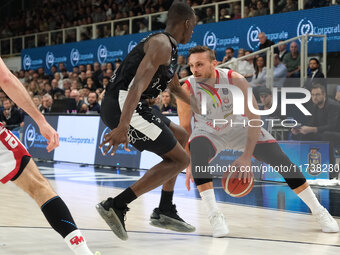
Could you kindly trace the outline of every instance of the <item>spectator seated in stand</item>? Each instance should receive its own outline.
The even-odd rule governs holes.
[[[230,47],[226,48],[225,52],[225,56],[223,58],[222,63],[227,63],[231,62],[226,67],[232,70],[237,70],[236,58],[234,56],[234,49]]]
[[[177,109],[176,102],[174,97],[171,93],[169,89],[167,89],[162,92],[162,104],[161,111],[164,115],[165,114],[177,113]]]
[[[334,150],[334,146],[340,145],[340,104],[332,99],[328,98],[327,99],[325,87],[320,84],[316,84],[312,86],[311,91],[312,99],[314,106],[311,112],[312,116],[311,124],[307,125],[303,125],[300,127],[292,128],[292,133],[295,139],[299,140],[312,141],[329,141],[329,163],[335,165]]]
[[[286,12],[297,11],[298,9],[298,5],[296,1],[294,0],[287,0],[286,3],[285,7],[283,8],[281,12]]]
[[[3,105],[4,109],[1,111],[0,116],[0,120],[7,129],[12,130],[17,130],[23,127],[23,117],[20,111],[14,105],[14,104],[11,99],[7,98],[3,101]]]
[[[278,54],[281,62],[283,61],[284,56],[288,53],[287,50],[287,45],[285,44],[280,44],[278,47],[278,52],[279,50]],[[283,42],[281,39],[279,42]]]
[[[298,44],[294,41],[290,43],[290,52],[285,55],[283,59],[283,62],[287,68],[288,73],[287,77],[296,78],[300,77],[300,56],[298,46]]]
[[[275,44],[274,42],[268,39],[267,38],[266,34],[263,32],[262,32],[258,34],[258,38],[260,43],[259,48],[260,50],[263,49],[267,48]],[[274,51],[275,53],[279,53],[278,48],[275,48]],[[263,55],[265,55],[264,53]]]
[[[281,62],[278,54],[274,54],[274,62],[273,60],[274,68],[273,74],[274,80],[273,78],[274,83],[273,86],[276,87],[283,87],[285,83],[288,72],[286,66],[282,63]]]
[[[319,60],[316,58],[311,58],[309,61],[309,65],[307,79],[305,82],[304,87],[309,90],[311,90],[312,85],[318,83],[324,85],[326,89],[326,80],[324,79],[324,75],[321,70]]]
[[[255,70],[254,74],[250,83],[251,87],[253,87],[253,92],[256,99],[258,101],[260,100],[259,95],[259,89],[266,86],[266,67],[265,58],[262,56],[258,56],[256,60]]]
[[[43,113],[49,113],[51,110],[53,102],[53,99],[51,95],[46,93],[47,94],[43,95],[42,102],[42,106],[40,110]]]
[[[252,56],[238,62],[237,71],[241,74],[246,78],[248,82],[251,81],[252,78],[255,72],[254,65],[254,57]],[[249,50],[245,50],[245,55],[248,55],[252,53],[253,52]],[[240,48],[238,57],[241,57],[240,52],[240,50],[244,50]]]
[[[88,110],[91,112],[95,112],[100,113],[100,106],[98,102],[98,94],[95,92],[90,92],[88,95]]]

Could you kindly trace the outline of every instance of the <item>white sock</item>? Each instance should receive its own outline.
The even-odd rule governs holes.
[[[93,255],[93,254],[89,249],[87,246],[85,239],[81,233],[80,230],[77,229],[67,235],[64,239],[70,249],[77,255]]]
[[[219,211],[217,205],[215,197],[214,190],[213,189],[209,189],[200,193],[201,197],[205,204],[208,211],[208,216],[209,218],[215,213],[218,211]]]
[[[307,188],[298,194],[298,195],[310,209],[312,213],[313,214],[317,213],[321,211],[323,207],[319,202],[316,197],[311,188],[308,186]]]

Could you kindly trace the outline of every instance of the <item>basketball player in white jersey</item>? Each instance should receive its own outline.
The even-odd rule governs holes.
[[[72,217],[66,205],[60,197],[54,191],[47,180],[42,176],[27,150],[15,136],[0,123],[0,182],[4,184],[10,180],[32,197],[41,209],[44,215],[54,230],[60,234],[70,249],[77,255],[94,255],[89,249],[83,236],[76,226]],[[10,72],[0,57],[0,87],[11,99],[29,115],[32,117],[39,127],[41,134],[47,139],[48,143],[47,150],[50,152],[59,146],[59,138],[58,134],[49,124],[35,105],[24,87],[18,79]],[[23,217],[25,215],[24,207],[22,208]]]
[[[189,50],[188,64],[193,75],[186,80],[182,87],[194,98],[194,114],[188,105],[178,100],[178,111],[181,124],[190,135],[189,146],[192,164],[187,173],[186,186],[190,191],[190,180],[195,182],[208,211],[208,215],[213,231],[213,237],[225,237],[229,232],[223,213],[218,208],[214,194],[212,178],[210,173],[204,174],[197,169],[201,167],[208,166],[209,162],[220,152],[225,149],[240,150],[244,153],[231,164],[236,167],[245,166],[251,166],[251,156],[272,166],[293,166],[290,172],[279,172],[293,191],[305,202],[319,222],[323,232],[338,232],[339,228],[337,223],[323,206],[319,202],[309,186],[299,168],[292,163],[280,148],[277,142],[265,129],[258,127],[249,127],[241,124],[252,120],[252,126],[259,126],[260,117],[249,111],[246,99],[244,107],[245,115],[233,115],[233,99],[231,95],[231,91],[225,88],[216,88],[216,84],[236,86],[243,92],[244,98],[248,99],[247,90],[249,85],[242,75],[227,69],[216,68],[217,64],[214,52],[206,46],[197,46]],[[199,103],[204,92],[207,100],[206,107],[206,115],[202,114]],[[239,172],[239,178],[250,178],[250,172]],[[214,124],[213,119],[223,119],[229,121],[220,125]],[[257,108],[256,100],[253,95],[253,106]],[[194,121],[193,127],[191,126],[192,114]]]

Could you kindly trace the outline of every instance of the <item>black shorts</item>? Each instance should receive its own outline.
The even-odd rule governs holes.
[[[175,147],[177,141],[169,127],[171,121],[163,115],[160,112],[149,107],[146,101],[141,101],[134,112],[130,122],[128,134],[130,144],[140,151],[146,150],[153,152],[158,155],[161,156],[170,151]],[[113,129],[118,126],[121,115],[121,107],[119,103],[119,99],[126,98],[127,91],[112,92],[106,93],[101,105],[101,117],[103,121],[109,128]],[[120,96],[116,94],[121,93]]]

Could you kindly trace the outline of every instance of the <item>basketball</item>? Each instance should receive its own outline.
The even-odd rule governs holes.
[[[238,171],[231,171],[224,174],[222,180],[222,184],[223,188],[227,194],[233,197],[241,197],[245,196],[250,193],[253,187],[254,183],[254,176],[252,172],[251,173],[251,179],[249,182],[247,179],[245,183],[243,179],[238,180],[240,179],[238,177],[239,173]]]

